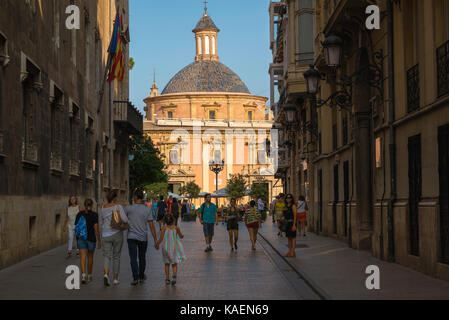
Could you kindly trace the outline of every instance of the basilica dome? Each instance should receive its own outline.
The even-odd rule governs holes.
[[[219,61],[205,60],[200,60],[194,62],[183,69],[172,78],[163,91],[162,94],[167,94],[191,92],[218,92],[241,93],[250,93],[247,87],[243,82],[238,75]]]

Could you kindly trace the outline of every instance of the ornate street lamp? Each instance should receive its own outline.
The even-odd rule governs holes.
[[[287,121],[290,124],[294,123],[295,121],[296,114],[297,110],[295,106],[291,104],[286,104],[283,109],[286,115]]]
[[[343,45],[343,40],[339,37],[335,35],[332,34],[327,37],[326,38],[322,45],[324,49],[324,53],[326,61],[328,67],[336,68],[340,66],[341,64],[342,49]]]
[[[218,190],[218,176],[224,169],[224,160],[221,161],[221,163],[219,162],[216,163],[215,161],[211,160],[209,163],[210,170],[215,173],[216,177],[216,193]],[[218,198],[217,196],[216,200],[217,208],[218,206]]]
[[[311,65],[309,70],[308,70],[304,73],[304,77],[306,81],[307,87],[307,92],[312,95],[316,95],[318,92],[320,82],[321,78],[321,73],[312,65]]]

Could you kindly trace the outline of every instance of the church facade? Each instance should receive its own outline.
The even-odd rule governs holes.
[[[202,192],[213,192],[225,188],[227,179],[233,174],[241,174],[245,176],[249,187],[254,183],[262,183],[267,185],[270,200],[282,190],[282,186],[274,177],[276,157],[271,151],[273,137],[272,132],[273,121],[266,107],[267,97],[252,95],[238,75],[221,63],[217,52],[218,47],[217,37],[219,30],[209,15],[205,13],[193,31],[195,35],[196,51],[195,61],[183,69],[172,78],[161,94],[154,81],[149,97],[144,100],[146,116],[144,123],[144,134],[149,135],[165,157],[169,179],[170,192],[178,193],[180,187],[189,182],[193,181],[201,187]],[[218,175],[218,187],[215,173],[210,171],[210,163],[221,163],[224,161],[223,171]]]

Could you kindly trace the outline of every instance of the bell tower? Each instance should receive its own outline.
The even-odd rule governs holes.
[[[195,61],[206,60],[215,61],[219,61],[219,57],[217,53],[217,36],[220,31],[216,26],[212,19],[207,13],[207,1],[205,1],[205,12],[193,31],[195,35],[196,45],[196,54]]]

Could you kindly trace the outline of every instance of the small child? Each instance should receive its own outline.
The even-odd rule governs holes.
[[[175,219],[172,214],[167,214],[164,218],[165,226],[162,228],[160,238],[157,242],[157,249],[159,249],[159,246],[162,242],[162,255],[165,265],[166,281],[166,285],[170,285],[170,265],[172,266],[173,274],[172,278],[171,285],[176,285],[177,274],[177,270],[178,264],[185,261],[185,257],[183,247],[180,239],[184,239],[184,236],[179,228],[180,227],[175,226]]]

